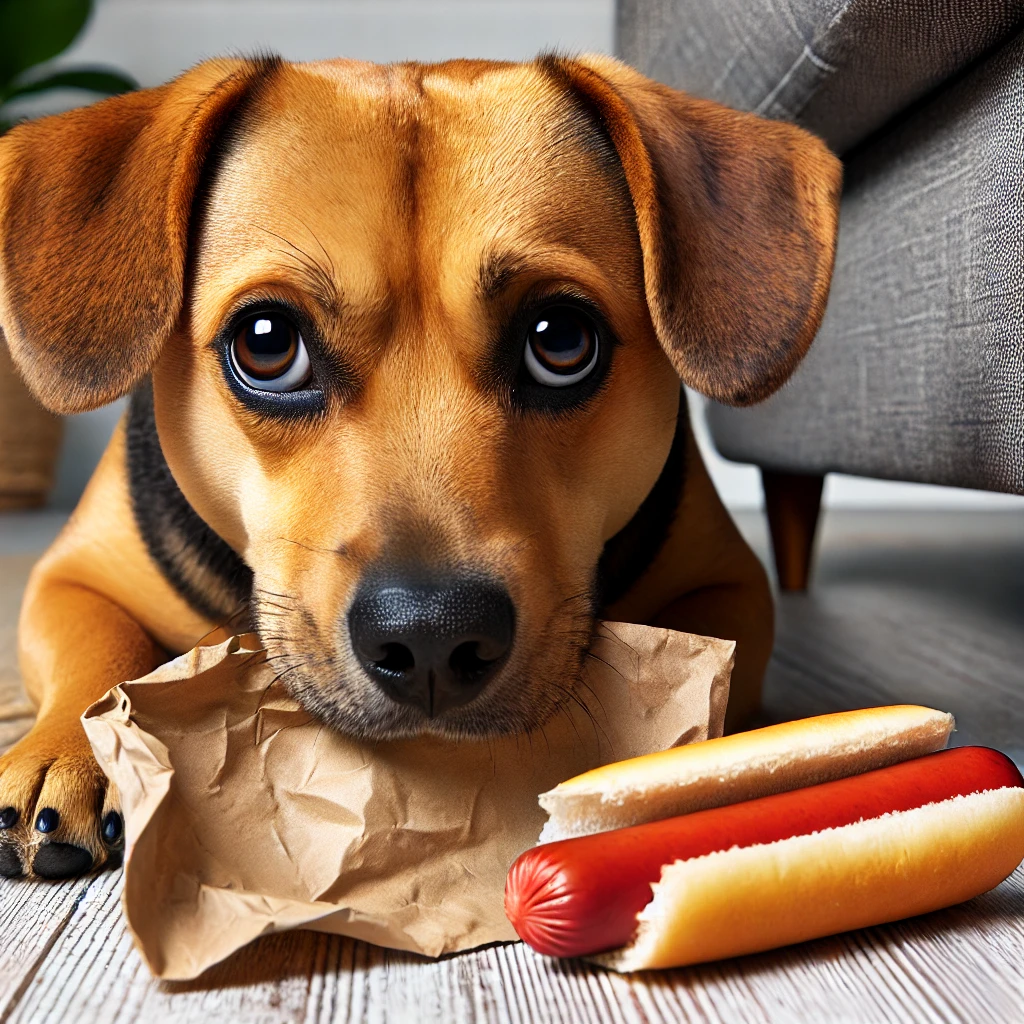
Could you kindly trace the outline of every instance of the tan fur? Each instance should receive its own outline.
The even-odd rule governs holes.
[[[658,478],[670,449],[679,405],[679,376],[719,397],[745,402],[779,385],[805,350],[821,316],[832,258],[838,164],[803,133],[687,100],[604,58],[581,62],[373,66],[343,61],[273,67],[204,65],[160,90],[18,129],[0,145],[0,209],[7,232],[0,282],[0,321],[29,383],[53,408],[83,408],[123,393],[150,371],[161,446],[178,486],[198,513],[253,569],[266,648],[289,665],[297,692],[355,705],[371,698],[339,623],[363,570],[380,556],[405,554],[436,565],[473,564],[503,580],[517,608],[516,643],[508,663],[482,700],[496,729],[539,726],[566,698],[590,624],[587,592],[604,544],[630,521]],[[185,650],[212,626],[177,596],[147,555],[128,502],[123,435],[119,430],[68,528],[33,573],[21,625],[22,665],[41,717],[31,735],[0,761],[0,804],[20,808],[22,844],[38,807],[60,806],[63,834],[103,858],[95,827],[105,785],[92,766],[76,716],[113,683],[147,672],[168,651]],[[667,541],[642,578],[607,614],[739,640],[731,722],[755,709],[772,638],[772,601],[763,571],[719,502],[690,437],[685,490]],[[621,338],[607,386],[584,407],[561,417],[511,413],[485,381],[496,330],[524,298],[567,285],[591,297]],[[244,297],[288,299],[302,308],[358,385],[315,422],[259,418],[230,393],[212,342],[227,317]],[[723,223],[687,177],[696,156],[663,181],[650,171],[680,156],[665,120],[694,144],[714,144]],[[126,125],[146,143],[122,143],[122,168],[100,190],[77,179],[104,135]],[[236,107],[244,113],[241,126],[186,237],[200,169],[220,126]],[[611,168],[586,137],[588,113],[606,122],[621,166]],[[65,240],[51,205],[76,210],[86,198],[98,212],[73,223],[85,238]],[[785,163],[791,196],[765,196],[763,175],[773,163]],[[145,238],[126,241],[125,202],[138,202]],[[753,268],[761,279],[741,296],[724,296],[716,274],[732,288]],[[47,154],[61,144],[75,149],[48,178]],[[725,301],[755,305],[740,318],[715,311]],[[746,250],[754,262],[737,270],[729,263]],[[666,217],[686,238],[667,238]]]

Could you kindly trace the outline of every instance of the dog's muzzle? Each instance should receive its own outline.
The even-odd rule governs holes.
[[[492,578],[467,574],[440,578],[389,575],[363,581],[353,600],[348,615],[351,645],[365,672],[389,698],[399,703],[416,706],[432,719],[477,697],[496,674],[512,648],[515,631],[515,607],[506,589]]]

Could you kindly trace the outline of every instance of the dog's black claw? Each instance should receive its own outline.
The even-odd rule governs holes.
[[[121,838],[123,830],[123,821],[121,815],[116,811],[111,810],[106,814],[102,822],[101,830],[104,841],[109,844],[114,844]]]
[[[37,818],[35,826],[36,830],[43,833],[49,833],[54,831],[58,828],[60,821],[60,817],[59,812],[52,808],[44,808],[40,812]]]
[[[20,860],[15,850],[8,845],[0,845],[0,877],[9,878],[16,878],[20,877],[24,874],[24,870]]]
[[[8,806],[0,811],[0,830],[7,830],[11,828],[17,823],[19,816],[17,809],[12,806]]]
[[[47,843],[39,848],[32,865],[34,873],[42,878],[53,880],[69,878],[88,872],[93,865],[93,858],[89,851],[75,845],[63,843]]]

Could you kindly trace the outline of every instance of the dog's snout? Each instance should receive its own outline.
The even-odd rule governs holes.
[[[431,718],[475,698],[499,669],[512,645],[515,629],[515,608],[505,588],[493,580],[475,576],[429,581],[390,581],[362,584],[349,610],[349,631],[353,650],[368,675],[395,701],[418,706]]]

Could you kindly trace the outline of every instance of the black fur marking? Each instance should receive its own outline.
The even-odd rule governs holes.
[[[627,209],[634,210],[633,200],[624,169],[604,114],[596,103],[575,84],[563,64],[565,59],[554,54],[544,54],[537,59],[536,65],[563,95],[569,106],[565,122],[561,127],[563,138],[577,145],[595,157],[601,171],[616,189],[622,202]]]
[[[621,530],[606,543],[597,570],[599,605],[605,608],[625,595],[638,581],[657,556],[665,542],[675,518],[685,482],[687,467],[686,452],[689,424],[685,391],[681,396],[675,436],[661,474],[634,516]]]
[[[128,414],[126,445],[129,489],[134,517],[149,554],[166,578],[197,612],[213,620],[227,619],[242,610],[250,598],[252,587],[252,572],[239,557],[198,515],[180,490],[170,471],[161,449],[154,418],[152,390],[148,379],[132,395]]]
[[[182,304],[187,307],[196,268],[196,258],[199,248],[198,243],[207,219],[213,187],[224,165],[250,133],[258,128],[260,123],[260,104],[284,62],[277,54],[261,53],[251,58],[257,63],[257,71],[250,84],[229,113],[216,135],[203,163],[200,178],[193,196],[190,210],[188,246],[186,252],[186,301]]]

